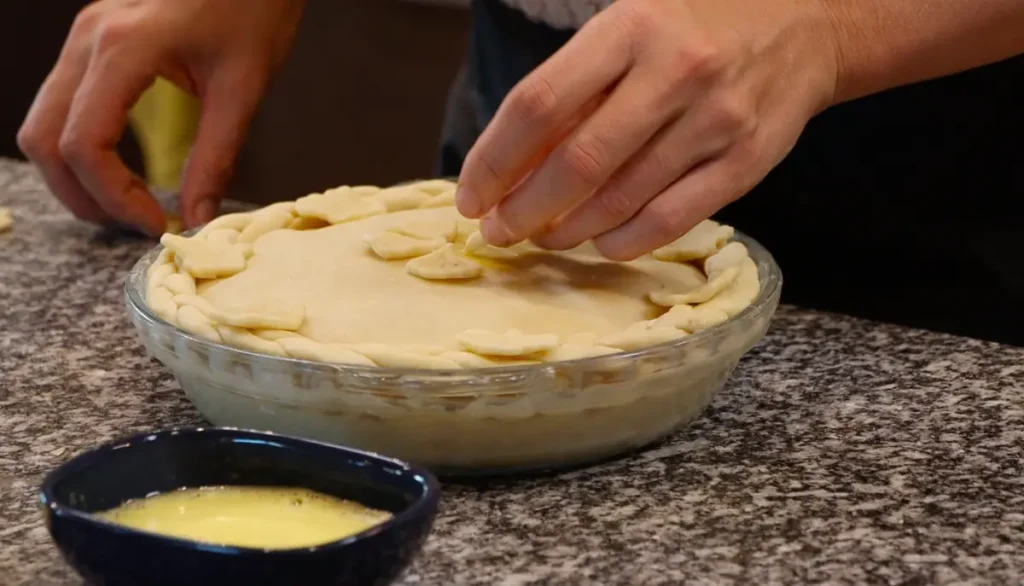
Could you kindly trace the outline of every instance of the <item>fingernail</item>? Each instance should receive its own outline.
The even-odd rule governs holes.
[[[493,246],[501,247],[508,246],[512,241],[511,235],[502,223],[491,215],[482,218],[480,231],[486,241]]]
[[[456,191],[456,202],[457,208],[462,215],[472,218],[477,217],[480,213],[481,202],[478,197],[466,188],[460,185]]]
[[[205,198],[197,201],[193,208],[193,219],[196,224],[205,223],[209,222],[217,215],[218,209],[217,201],[211,198]]]
[[[549,250],[562,250],[567,249],[559,239],[558,235],[550,232],[546,232],[532,237],[531,238],[531,242],[538,247]]]

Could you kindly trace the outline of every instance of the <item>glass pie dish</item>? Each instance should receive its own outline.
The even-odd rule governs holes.
[[[778,305],[782,282],[781,271],[769,252],[751,238],[738,233],[733,237],[745,245],[758,268],[761,290],[751,305],[728,321],[679,339],[639,350],[569,361],[473,369],[443,370],[387,368],[313,362],[256,353],[204,340],[160,319],[145,302],[147,270],[161,252],[160,245],[141,258],[132,269],[125,286],[127,310],[147,350],[171,371],[192,403],[215,425],[265,430],[344,445],[414,462],[444,475],[502,474],[577,466],[641,448],[665,437],[697,417],[722,387],[741,357],[762,338]]]

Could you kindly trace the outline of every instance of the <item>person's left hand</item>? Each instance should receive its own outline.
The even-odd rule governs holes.
[[[818,0],[619,0],[584,26],[561,50],[521,81],[512,91],[466,158],[459,181],[458,208],[463,215],[483,218],[482,233],[492,245],[507,246],[528,238],[548,249],[568,249],[592,239],[603,256],[626,261],[669,243],[753,187],[789,153],[809,118],[832,104],[839,65],[829,14]]]

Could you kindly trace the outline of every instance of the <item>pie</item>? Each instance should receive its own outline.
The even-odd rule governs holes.
[[[455,184],[446,180],[427,180],[392,187],[344,186],[252,211],[221,216],[190,236],[167,233],[160,239],[164,248],[147,272],[146,303],[160,318],[200,338],[257,353],[320,362],[399,368],[456,369],[571,360],[640,349],[675,340],[726,321],[749,306],[761,290],[757,266],[729,226],[706,220],[675,242],[631,262],[605,260],[589,242],[569,251],[546,251],[526,242],[502,249],[488,245],[478,231],[479,222],[461,217],[454,205]]]

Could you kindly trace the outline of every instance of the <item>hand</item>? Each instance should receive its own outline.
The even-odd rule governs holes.
[[[515,87],[468,155],[461,174],[457,203],[462,215],[483,218],[482,233],[492,245],[506,246],[528,238],[549,249],[568,249],[592,239],[602,255],[618,260],[630,260],[672,241],[756,185],[790,151],[809,118],[831,104],[836,85],[837,63],[829,16],[817,0],[619,0],[587,24],[565,46]]]
[[[186,226],[192,227],[213,218],[249,122],[274,68],[283,60],[301,14],[302,0],[101,0],[84,8],[74,23],[56,65],[43,84],[19,132],[18,144],[27,157],[38,165],[51,191],[79,218],[96,223],[122,222],[155,236],[161,234],[167,220],[142,179],[131,173],[114,149],[125,128],[128,110],[159,75],[201,98],[202,112],[196,140],[184,173],[180,202]]]

